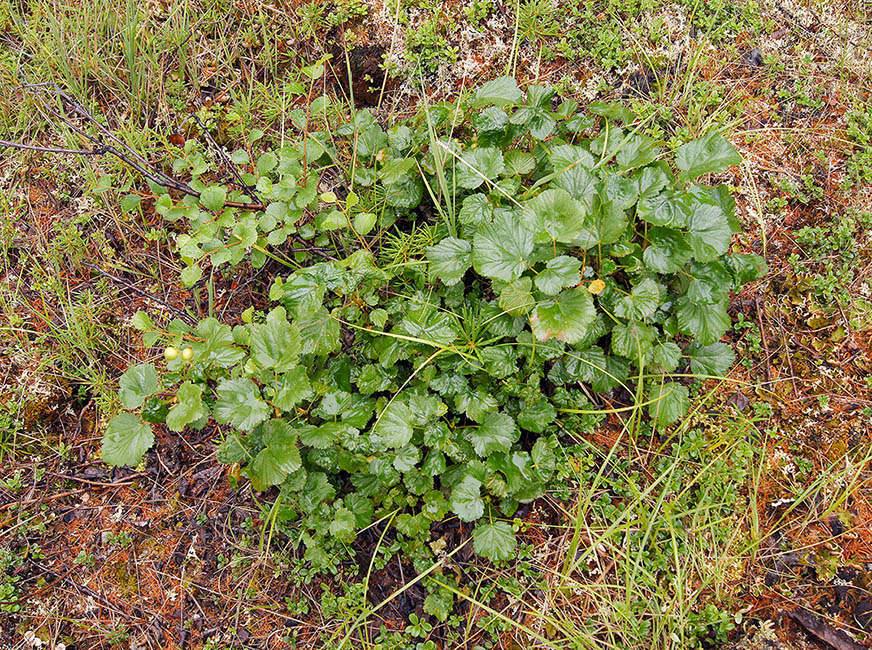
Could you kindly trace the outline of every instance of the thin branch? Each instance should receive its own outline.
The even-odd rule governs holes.
[[[203,135],[219,156],[223,164],[234,176],[239,184],[243,187],[256,199],[260,202],[263,201],[258,195],[255,187],[245,182],[239,173],[237,167],[230,159],[224,150],[214,139],[205,125],[196,114],[190,115],[200,128]]]
[[[13,142],[4,140],[0,140],[0,147],[8,147],[25,150],[49,153],[67,154],[84,155],[82,156],[93,155],[102,155],[106,153],[105,149],[96,148],[94,149],[71,149],[48,147],[44,147]]]
[[[138,172],[144,177],[157,185],[176,190],[180,193],[199,198],[201,194],[188,185],[168,175],[153,165],[138,152],[119,138],[83,106],[72,98],[54,83],[24,83],[20,87],[34,92],[44,106],[51,114],[89,142],[95,147],[91,150],[58,149],[0,141],[0,145],[10,146],[21,149],[82,155],[93,155],[110,154]],[[87,132],[70,120],[67,116],[56,110],[35,91],[42,91],[58,98],[62,106],[66,104],[75,113],[96,127],[102,136],[118,144],[120,149]],[[262,202],[251,203],[227,201],[224,206],[246,210],[264,210],[266,206]]]
[[[124,279],[107,272],[95,265],[85,262],[83,265],[95,271],[101,275],[135,292],[145,298],[161,305],[172,311],[181,318],[190,324],[196,323],[196,320],[190,315],[156,296],[144,291],[128,281]]]

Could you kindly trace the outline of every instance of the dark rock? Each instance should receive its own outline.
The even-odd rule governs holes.
[[[858,626],[866,630],[872,630],[872,599],[866,598],[857,602],[854,608],[854,618]]]
[[[742,60],[743,64],[750,67],[764,67],[764,62],[763,58],[758,48],[753,48],[744,54]]]
[[[636,71],[630,75],[623,93],[624,97],[629,97],[636,96],[647,97],[650,95],[651,89],[657,78],[656,74],[652,71],[642,72],[644,71]]]

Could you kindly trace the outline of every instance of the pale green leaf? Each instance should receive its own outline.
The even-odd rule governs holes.
[[[625,212],[616,204],[610,201],[604,201],[598,195],[593,199],[591,213],[586,217],[583,230],[573,243],[583,248],[588,249],[616,242],[627,228],[628,222]]]
[[[516,549],[516,539],[511,525],[504,521],[477,525],[473,532],[473,546],[477,555],[493,561],[504,561],[512,558]]]
[[[545,294],[552,295],[558,294],[563,287],[575,287],[579,282],[581,263],[577,258],[563,255],[553,258],[546,263],[546,269],[539,273],[535,278],[536,287]]]
[[[525,227],[534,233],[536,241],[543,242],[557,241],[563,243],[573,243],[585,233],[585,224],[586,210],[581,203],[573,199],[567,191],[559,188],[547,189],[536,197],[525,204],[522,214]]]
[[[676,165],[683,172],[682,177],[690,181],[704,174],[721,172],[730,166],[739,164],[743,161],[736,149],[719,134],[713,132],[697,140],[684,144],[676,150]]]
[[[461,521],[470,522],[480,518],[484,513],[484,502],[481,498],[480,493],[481,482],[471,476],[465,476],[462,481],[453,487],[449,503],[452,510],[458,516]]]
[[[460,281],[472,264],[472,245],[468,241],[451,237],[446,237],[437,244],[426,249],[426,255],[429,262],[431,274],[440,279],[446,285],[453,285]]]
[[[395,399],[381,413],[372,431],[373,442],[380,448],[399,448],[405,446],[411,440],[413,431],[412,426],[414,416],[409,407],[401,401]]]
[[[531,317],[531,323],[534,333],[539,340],[543,342],[553,338],[569,343],[574,343],[580,341],[593,323],[596,313],[591,294],[583,289],[574,288],[566,290],[555,296],[551,299],[538,304]]]
[[[166,423],[169,429],[176,432],[180,432],[188,425],[208,415],[208,410],[202,399],[203,386],[186,381],[178,387],[175,405],[167,412]]]
[[[532,285],[532,280],[526,276],[522,276],[516,280],[505,285],[500,293],[499,302],[499,306],[508,313],[514,316],[519,316],[527,313],[532,309],[535,304],[531,291]]]
[[[619,317],[634,320],[645,320],[654,315],[661,300],[661,286],[654,280],[650,278],[644,278],[632,288],[630,293],[621,297],[615,305],[615,314]]]
[[[501,150],[495,147],[480,147],[470,151],[464,152],[456,165],[456,181],[459,186],[466,189],[475,189],[487,181],[492,181],[498,178],[505,170],[503,155]]]
[[[276,392],[272,402],[280,409],[286,411],[290,411],[303,400],[311,398],[314,393],[311,387],[306,369],[302,366],[298,366],[290,371],[279,375],[276,380]]]
[[[119,380],[119,397],[124,407],[131,410],[139,408],[147,398],[154,394],[158,388],[158,378],[156,370],[152,364],[138,364],[127,369]]]
[[[654,161],[659,154],[659,148],[655,146],[655,142],[652,138],[639,134],[633,134],[624,139],[615,159],[622,170],[634,169],[644,166]]]
[[[531,451],[531,458],[535,465],[535,472],[540,481],[546,482],[550,480],[557,466],[557,456],[545,437],[541,437],[536,440]]]
[[[454,604],[454,598],[453,594],[449,589],[439,588],[430,592],[425,599],[423,606],[423,611],[428,614],[436,617],[441,622],[446,621],[450,615]]]
[[[126,466],[135,467],[140,463],[145,452],[153,445],[154,439],[153,432],[150,426],[144,423],[131,413],[123,413],[116,416],[110,421],[102,441],[101,456],[106,463],[113,466]]]
[[[225,187],[218,185],[214,185],[206,188],[200,193],[200,203],[209,210],[216,211],[221,210],[225,204],[227,191]]]
[[[478,455],[485,458],[495,451],[508,452],[518,435],[518,429],[512,417],[508,414],[497,412],[493,412],[486,415],[480,425],[469,434],[469,439]]]
[[[648,364],[656,370],[667,373],[675,372],[681,360],[681,350],[677,344],[671,341],[661,342],[654,345],[649,352],[648,357]]]
[[[459,221],[464,225],[476,227],[485,222],[489,222],[492,218],[494,213],[494,209],[487,197],[487,195],[482,193],[476,193],[470,195],[463,199],[461,208],[458,214]]]
[[[277,373],[285,372],[295,367],[298,363],[302,346],[300,333],[297,327],[288,322],[286,310],[279,306],[271,310],[267,315],[265,324],[253,325],[251,329],[250,345],[253,359],[263,368],[274,368]]]
[[[475,270],[481,275],[509,282],[516,280],[528,266],[525,259],[533,250],[533,236],[516,215],[509,213],[502,213],[491,223],[486,223],[480,226],[474,236],[472,257]]]
[[[667,426],[676,422],[686,414],[690,404],[688,388],[676,382],[666,382],[662,384],[655,384],[648,392],[648,398],[652,403],[648,405],[648,413],[659,426]]]
[[[246,431],[251,431],[269,416],[269,406],[261,400],[259,388],[251,380],[243,378],[236,379],[222,379],[218,385],[218,397],[214,406],[214,417],[220,423],[229,423],[238,429]]]
[[[352,512],[344,507],[339,507],[336,512],[333,519],[328,528],[330,534],[346,543],[350,543],[355,538],[357,522],[356,518]]]
[[[645,357],[657,337],[657,332],[652,327],[637,321],[629,321],[624,324],[618,324],[612,329],[611,338],[611,349],[614,353],[629,359],[635,360]]]
[[[183,269],[180,274],[180,281],[184,287],[190,287],[197,283],[202,277],[203,272],[201,266],[194,264]]]

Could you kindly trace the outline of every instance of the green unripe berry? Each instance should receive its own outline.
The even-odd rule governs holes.
[[[185,361],[190,361],[193,357],[193,349],[190,347],[185,347],[181,352],[181,358]]]
[[[179,353],[178,349],[173,346],[167,346],[164,351],[164,356],[167,361],[171,361],[176,359],[178,357]]]

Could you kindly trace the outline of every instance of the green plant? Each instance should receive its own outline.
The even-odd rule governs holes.
[[[364,16],[369,12],[365,0],[339,0],[333,4],[333,8],[327,16],[327,22],[329,26],[334,26],[346,23],[360,17]]]
[[[406,35],[406,47],[415,70],[419,69],[426,73],[435,73],[442,63],[452,63],[457,60],[458,53],[457,48],[450,45],[446,35],[457,28],[454,22],[444,16],[441,12],[437,12],[414,29],[410,29]]]
[[[130,367],[121,378],[119,396],[127,412],[112,418],[103,442],[103,459],[112,464],[136,465],[153,441],[151,423],[164,422],[172,431],[203,427],[212,419],[230,427],[216,454],[221,462],[238,464],[257,490],[279,485],[279,502],[290,507],[283,520],[301,515],[294,534],[313,570],[334,569],[340,552],[373,518],[392,521],[400,548],[422,568],[433,558],[425,543],[431,525],[451,512],[476,526],[472,535],[475,552],[494,561],[510,559],[517,548],[511,518],[518,505],[542,495],[554,476],[562,422],[573,416],[611,412],[593,407],[583,389],[602,394],[622,387],[635,401],[634,419],[645,406],[656,427],[667,427],[683,416],[691,399],[682,376],[722,376],[734,359],[728,345],[717,342],[730,326],[726,294],[759,274],[761,259],[728,251],[735,224],[727,188],[699,186],[697,178],[740,161],[734,149],[716,133],[677,148],[674,173],[656,142],[616,123],[634,118],[621,106],[597,104],[587,116],[571,101],[552,108],[553,90],[533,85],[524,94],[510,77],[485,84],[463,103],[439,105],[385,132],[365,110],[335,131],[357,143],[345,198],[287,181],[302,170],[296,144],[260,155],[256,181],[261,197],[278,202],[289,191],[295,208],[281,202],[279,219],[271,207],[239,206],[247,197],[216,185],[197,184],[200,198],[177,207],[167,193],[160,196],[165,215],[186,216],[195,228],[223,229],[242,243],[207,245],[213,264],[240,262],[250,249],[253,260],[262,263],[271,234],[297,228],[305,207],[323,206],[308,226],[312,237],[334,246],[341,259],[311,263],[272,283],[270,299],[278,303],[265,315],[250,313],[235,328],[209,317],[192,328],[178,319],[161,328],[141,311],[133,323],[144,332],[146,344],[193,350],[190,361],[171,353],[161,374],[152,363]],[[440,217],[423,238],[402,239],[399,249],[386,256],[372,254],[390,226],[398,232],[423,232],[409,215],[427,198]],[[357,213],[360,187],[380,197],[376,212]],[[205,257],[192,236],[181,235],[180,247],[187,258]],[[311,164],[328,159],[329,146],[312,144]],[[577,136],[600,116],[600,132],[590,139]]]
[[[493,0],[474,0],[464,9],[467,20],[474,29],[481,31],[486,27],[482,24],[492,12],[494,8],[494,4]]]
[[[534,42],[559,35],[560,31],[557,16],[552,6],[551,0],[525,0],[520,4],[517,16],[517,24],[520,37]]]
[[[864,253],[872,239],[872,213],[855,213],[813,226],[803,226],[796,234],[796,241],[802,252],[791,255],[788,260],[797,276],[802,279],[797,290],[801,292],[810,291],[826,311],[833,311],[833,301],[854,313],[865,309],[864,298],[854,296],[858,284],[865,279]]]
[[[20,566],[24,560],[21,555],[8,548],[4,548],[0,550],[0,611],[8,613],[15,613],[21,610],[21,592],[18,583],[20,579],[18,575],[14,575],[13,570]]]
[[[853,150],[847,164],[849,174],[844,183],[848,188],[853,184],[872,183],[872,108],[864,106],[847,114],[847,125],[846,134],[853,145]]]
[[[73,560],[74,564],[85,566],[91,568],[94,566],[96,561],[93,555],[82,549],[78,554]]]

